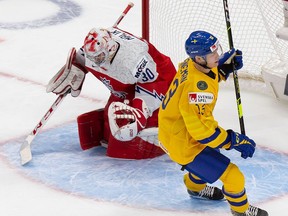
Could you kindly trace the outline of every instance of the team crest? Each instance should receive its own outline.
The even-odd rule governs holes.
[[[197,84],[198,89],[202,90],[206,90],[208,88],[208,84],[204,81],[199,81]]]
[[[214,95],[212,93],[206,92],[189,92],[188,95],[189,104],[208,104],[212,103],[214,99]]]

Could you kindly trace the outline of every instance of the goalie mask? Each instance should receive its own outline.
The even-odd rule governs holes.
[[[116,42],[112,39],[111,34],[108,30],[104,29],[99,29],[93,28],[88,34],[85,39],[84,42],[84,49],[86,57],[97,65],[100,66],[104,65],[116,51],[118,46]]]

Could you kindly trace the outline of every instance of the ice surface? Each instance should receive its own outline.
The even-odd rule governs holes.
[[[7,216],[48,216],[52,215],[63,216],[118,215],[139,216],[156,215],[224,216],[229,215],[227,203],[191,200],[186,193],[182,180],[182,173],[177,164],[171,162],[167,155],[152,160],[126,161],[113,159],[105,157],[105,149],[100,147],[84,151],[80,150],[75,119],[78,115],[104,106],[109,93],[103,85],[88,74],[81,95],[77,98],[67,97],[32,143],[33,160],[25,167],[20,166],[19,147],[57,97],[45,92],[46,85],[50,79],[65,63],[68,52],[72,46],[80,47],[87,32],[93,27],[107,27],[112,26],[128,2],[116,0],[79,0],[75,1],[13,0],[0,1],[0,89],[1,93],[0,132],[0,177],[1,181],[0,196],[1,205],[0,214]],[[246,133],[256,141],[258,148],[253,158],[245,160],[240,158],[238,152],[225,152],[238,164],[245,174],[249,201],[268,210],[271,216],[287,216],[288,186],[287,182],[288,174],[287,166],[288,148],[287,138],[288,126],[288,104],[277,100],[268,95],[253,91],[242,89],[241,93]],[[215,112],[215,116],[221,126],[239,131],[239,127],[234,89],[230,86],[222,86]],[[121,23],[120,27],[137,35],[141,34],[140,12],[141,0],[134,0],[135,5]],[[61,8],[63,1],[67,7]],[[28,8],[23,10],[25,4]]]

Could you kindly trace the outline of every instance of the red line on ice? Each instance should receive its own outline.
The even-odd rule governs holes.
[[[46,84],[45,84],[38,82],[22,77],[7,73],[3,72],[0,71],[0,76],[7,78],[10,78],[15,79],[21,82],[29,83],[35,85],[39,85],[37,86],[45,87],[46,89]],[[106,100],[102,100],[95,98],[83,95],[81,95],[78,97],[85,99],[95,102],[100,103],[104,103],[105,101]]]

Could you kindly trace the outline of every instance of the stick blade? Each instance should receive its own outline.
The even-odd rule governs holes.
[[[24,165],[31,161],[32,159],[31,145],[30,144],[26,139],[25,142],[21,145],[20,152],[21,160],[21,164]]]

